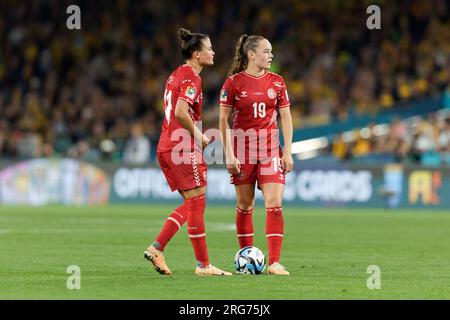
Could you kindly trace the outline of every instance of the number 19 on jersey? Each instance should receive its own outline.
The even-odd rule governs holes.
[[[265,103],[262,102],[258,104],[256,101],[253,105],[254,111],[254,118],[264,118],[266,115],[266,107]]]

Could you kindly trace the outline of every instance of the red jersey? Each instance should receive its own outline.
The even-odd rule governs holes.
[[[283,77],[274,73],[268,71],[260,77],[255,77],[243,71],[227,78],[223,86],[220,96],[220,106],[230,107],[234,109],[232,119],[232,129],[248,129],[252,128],[256,130],[263,129],[277,129],[277,108],[290,107],[286,86]]]
[[[183,126],[178,121],[175,116],[175,109],[178,99],[186,101],[190,105],[189,114],[194,122],[200,121],[201,117],[202,99],[202,80],[200,76],[196,74],[190,66],[185,64],[180,66],[171,74],[166,82],[164,94],[164,103],[165,117],[162,125],[162,129],[157,149],[157,152],[168,152],[182,140],[182,138],[173,141],[171,140],[174,130],[181,129],[185,130]],[[195,147],[194,140],[191,136],[191,141],[192,151]],[[185,134],[190,134],[186,130]]]
[[[274,142],[273,146],[278,149],[279,145],[278,139],[274,140],[273,132],[277,130],[277,123],[278,109],[289,107],[290,104],[286,87],[283,77],[274,73],[267,71],[260,77],[256,77],[242,71],[227,78],[221,91],[220,98],[220,106],[233,108],[231,129],[234,129],[234,133],[238,136],[241,135],[235,131],[239,129],[244,130],[244,135],[248,133],[253,129],[258,133],[259,140],[246,137],[245,149],[252,149],[256,150],[256,144],[261,151],[261,140],[269,146]],[[267,130],[267,136],[262,135],[263,129]],[[234,148],[236,153],[236,142]]]

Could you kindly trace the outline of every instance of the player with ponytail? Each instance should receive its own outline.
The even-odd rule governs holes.
[[[272,47],[269,41],[262,36],[254,35],[242,35],[237,42],[232,66],[220,94],[220,113],[219,126],[231,182],[235,187],[237,200],[236,217],[236,224],[239,247],[253,246],[254,232],[252,216],[254,208],[256,183],[263,194],[266,210],[266,233],[269,261],[268,273],[278,275],[289,275],[284,266],[280,264],[280,258],[282,243],[284,235],[284,222],[282,206],[282,200],[285,182],[285,175],[293,169],[293,161],[291,153],[292,135],[293,131],[289,100],[285,83],[281,76],[269,71],[273,58]],[[280,116],[284,141],[284,150],[280,148],[278,133],[277,120]],[[231,128],[229,123],[232,116],[232,123]]]

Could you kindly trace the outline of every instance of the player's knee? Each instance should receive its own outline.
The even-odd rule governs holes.
[[[253,200],[251,199],[239,199],[237,202],[237,207],[243,210],[245,210],[247,211],[253,208]]]
[[[198,197],[206,194],[206,187],[202,187],[204,186],[184,191],[181,193],[184,198],[184,199],[188,199]]]
[[[254,207],[251,205],[247,205],[239,204],[236,206],[242,210],[247,211],[248,211],[252,209]]]
[[[280,197],[267,197],[269,198],[265,199],[265,207],[268,208],[281,207],[282,205],[282,198]]]

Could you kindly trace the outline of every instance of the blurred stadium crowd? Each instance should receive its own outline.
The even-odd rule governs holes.
[[[168,74],[182,62],[175,31],[181,26],[210,35],[216,53],[215,66],[203,72],[205,127],[216,127],[218,116],[217,97],[231,63],[236,40],[242,33],[263,35],[272,42],[275,57],[273,71],[284,75],[289,90],[295,129],[344,119],[350,114],[376,113],[387,108],[399,108],[411,101],[438,95],[450,88],[450,4],[446,0],[386,1],[306,1],[284,0],[272,2],[254,0],[234,1],[193,0],[189,1],[65,1],[43,0],[17,2],[6,0],[0,3],[0,156],[16,158],[47,156],[69,156],[94,161],[101,159],[142,163],[147,161],[157,142],[163,111],[162,92]],[[337,139],[331,152],[341,159],[350,158],[352,154],[369,153],[385,145],[388,151],[401,157],[406,153],[413,155],[432,144],[438,149],[444,140],[448,143],[448,121],[438,122],[432,118],[423,120],[420,133],[406,130],[402,121],[392,124],[392,134],[385,140],[353,143],[350,147]],[[382,29],[373,31],[366,29],[366,6],[378,3],[382,10]],[[69,31],[66,27],[66,6],[77,3],[81,9],[82,30]],[[432,137],[433,143],[426,139],[424,135]]]
[[[447,112],[441,112],[431,113],[424,117],[420,116],[413,117],[405,120],[395,119],[392,123],[381,126],[377,126],[372,123],[367,127],[341,134],[336,137],[328,150],[336,159],[366,162],[369,160],[381,162],[396,162],[429,165],[437,165],[446,164],[450,165],[450,108]]]

